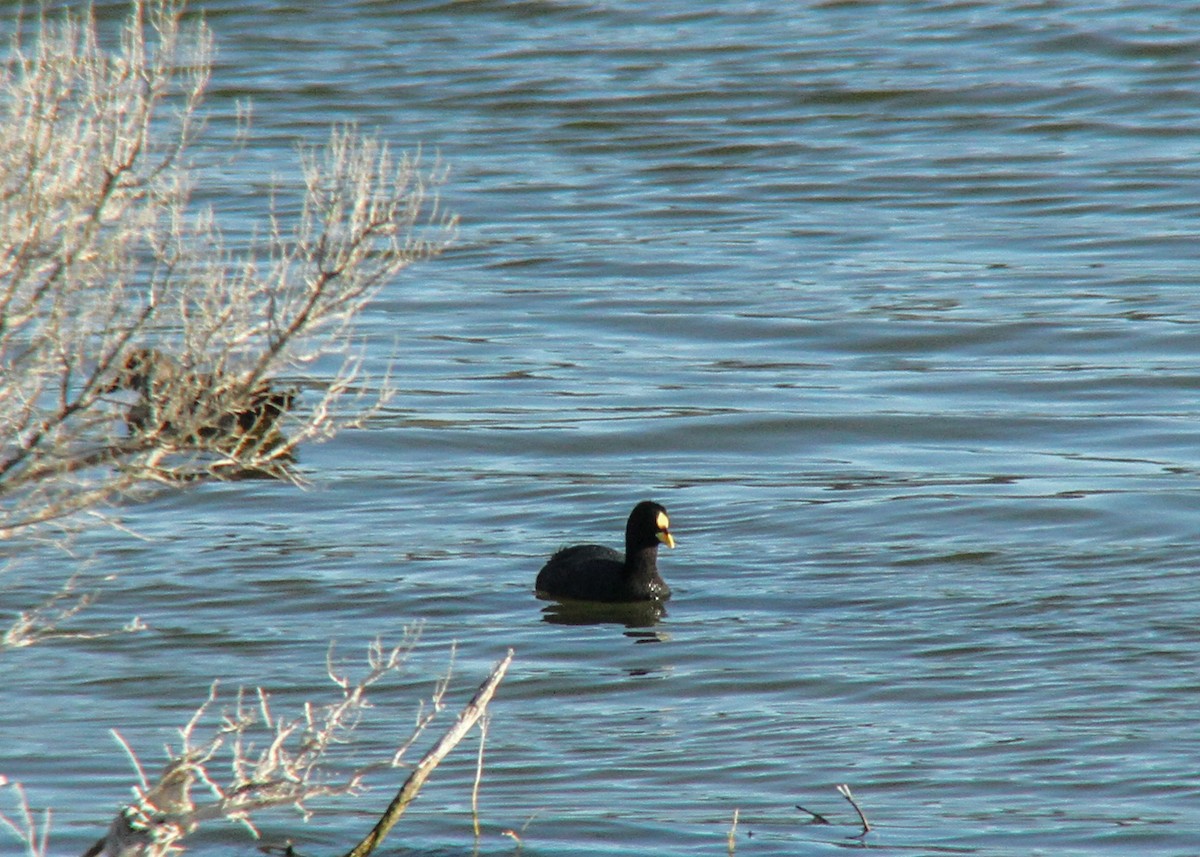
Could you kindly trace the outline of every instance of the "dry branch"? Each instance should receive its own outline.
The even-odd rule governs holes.
[[[473,830],[475,838],[478,842],[481,835],[481,828],[479,818],[478,797],[484,769],[484,756],[490,718],[490,714],[485,714],[479,721],[479,745],[477,754],[475,778],[472,786],[471,801]]]
[[[863,811],[853,795],[850,788],[847,784],[839,784],[836,788],[839,793],[849,802],[856,812],[862,826],[862,830],[860,836],[864,836],[871,831],[871,827]]]
[[[23,786],[0,774],[0,791],[7,789],[12,795],[17,808],[16,819],[0,811],[0,830],[6,829],[25,847],[28,857],[45,857],[48,853],[48,845],[51,814],[48,809],[43,811],[40,823],[30,805]]]
[[[108,831],[82,857],[164,857],[181,851],[180,842],[203,822],[219,818],[240,821],[253,831],[252,812],[289,803],[304,811],[306,801],[322,796],[357,792],[366,773],[378,765],[360,768],[331,781],[325,769],[325,755],[332,744],[343,742],[367,704],[365,690],[399,665],[416,640],[411,635],[402,645],[387,651],[377,642],[369,649],[367,676],[353,682],[329,667],[330,678],[341,690],[341,700],[319,708],[306,703],[304,715],[290,721],[272,716],[267,695],[259,689],[250,701],[239,691],[234,709],[222,715],[221,726],[206,740],[195,735],[217,700],[216,685],[180,733],[179,749],[168,748],[169,762],[156,782],[149,783],[132,749],[117,735],[132,760],[140,782],[135,789],[136,800],[115,817]],[[480,720],[514,657],[511,648],[476,692],[452,726],[421,759],[373,830],[347,857],[365,857],[372,852],[403,813],[436,767]],[[38,842],[44,850],[46,831],[39,836],[19,786],[16,792],[23,810],[16,822],[0,813],[0,823],[29,843],[30,853],[40,857],[43,852],[33,851]],[[219,753],[229,756],[230,782],[219,785],[214,765]],[[211,791],[212,799],[193,798],[193,787],[199,784]],[[439,682],[435,697],[444,693],[444,682]]]
[[[289,804],[306,813],[306,802],[325,796],[357,793],[368,771],[389,764],[364,766],[350,771],[332,771],[327,756],[331,746],[345,742],[368,706],[367,689],[402,666],[417,637],[410,633],[400,645],[387,650],[377,641],[369,647],[365,676],[353,681],[334,668],[331,654],[327,671],[338,690],[338,699],[326,705],[305,704],[301,715],[289,719],[273,715],[269,696],[261,689],[237,692],[233,708],[222,713],[207,738],[200,734],[218,699],[217,685],[180,731],[178,748],[167,747],[168,763],[156,782],[150,784],[134,752],[119,734],[115,736],[132,760],[140,783],[134,788],[135,800],[117,815],[106,834],[84,857],[164,857],[180,850],[178,843],[205,821],[221,818],[240,822],[256,834],[252,813]],[[192,794],[197,785],[210,792],[208,796]],[[218,760],[228,773],[218,772]]]
[[[389,386],[372,389],[353,342],[353,324],[378,290],[407,265],[440,253],[453,235],[454,219],[441,212],[435,190],[445,174],[349,128],[335,129],[324,144],[303,146],[299,159],[303,179],[294,220],[282,217],[284,191],[275,187],[263,239],[229,248],[212,213],[192,205],[191,189],[197,183],[189,159],[203,127],[202,106],[212,67],[212,36],[200,19],[185,18],[185,0],[134,0],[116,46],[105,46],[89,12],[14,22],[16,35],[0,65],[0,538],[78,522],[80,514],[181,485],[254,473],[296,478],[288,466],[299,444],[328,438],[345,426],[357,424],[388,398]],[[291,387],[319,357],[332,355],[342,362],[332,376],[306,385],[296,409]]]
[[[514,656],[513,650],[509,649],[506,655],[494,669],[460,714],[457,721],[419,762],[372,830],[359,844],[346,853],[345,857],[366,857],[372,853],[399,819],[437,766],[462,739],[485,713],[486,709]]]
[[[811,823],[821,825],[830,825],[831,823],[827,818],[819,813],[797,804],[796,808],[810,816]]]

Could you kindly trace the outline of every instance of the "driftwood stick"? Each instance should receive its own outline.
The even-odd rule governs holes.
[[[854,797],[848,784],[839,784],[836,788],[839,793],[848,801],[858,814],[863,829],[860,835],[864,836],[872,829],[863,811]]]
[[[513,650],[509,649],[506,655],[480,687],[461,713],[457,721],[425,755],[416,766],[372,830],[359,844],[346,853],[345,857],[366,857],[372,853],[399,819],[437,766],[469,732],[484,713],[514,656]]]
[[[796,804],[796,808],[810,816],[810,822],[819,825],[829,825],[832,823],[824,816],[803,806]]]

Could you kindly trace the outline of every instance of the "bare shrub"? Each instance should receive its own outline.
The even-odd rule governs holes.
[[[51,816],[49,809],[42,812],[40,819],[30,805],[26,792],[21,783],[11,781],[6,777],[0,774],[0,794],[7,792],[16,810],[13,817],[0,810],[0,831],[5,831],[25,848],[25,852],[28,857],[46,857],[48,851]]]
[[[146,630],[146,625],[139,617],[135,617],[118,631],[90,632],[64,630],[62,626],[92,604],[98,596],[98,583],[112,579],[112,575],[105,576],[103,581],[90,580],[86,583],[94,588],[80,590],[80,575],[76,574],[69,578],[57,591],[38,606],[19,612],[9,627],[0,634],[0,651],[28,647],[47,639],[98,639],[116,634]]]
[[[167,486],[252,473],[295,478],[289,466],[297,446],[359,421],[388,396],[388,381],[366,382],[354,353],[352,324],[379,287],[410,263],[440,253],[452,236],[454,221],[440,212],[434,190],[442,175],[349,128],[335,129],[325,144],[301,150],[304,191],[295,219],[285,221],[274,202],[260,239],[238,253],[228,247],[212,213],[189,204],[195,177],[188,155],[202,128],[200,110],[212,66],[212,38],[204,23],[185,18],[183,0],[134,0],[117,42],[105,48],[91,16],[67,14],[59,20],[38,19],[32,37],[14,37],[0,69],[0,537],[72,526],[85,513]],[[341,354],[335,375],[297,393],[278,376],[300,377],[318,357]]]
[[[410,635],[401,645],[387,650],[377,641],[368,651],[368,670],[363,677],[354,681],[335,668],[330,657],[327,672],[338,689],[337,699],[323,705],[306,702],[299,714],[287,718],[275,715],[267,691],[238,689],[232,706],[216,714],[217,685],[179,733],[178,745],[166,747],[167,764],[152,782],[131,747],[114,732],[132,760],[139,779],[132,802],[114,817],[106,833],[86,853],[87,857],[165,857],[182,851],[180,843],[205,822],[220,820],[240,822],[257,836],[252,814],[280,806],[294,806],[307,816],[307,803],[323,797],[359,793],[368,774],[405,765],[404,756],[443,709],[450,675],[436,682],[428,704],[421,703],[412,732],[389,759],[349,767],[330,757],[331,748],[347,742],[369,705],[367,689],[401,668],[416,639]],[[479,722],[513,658],[510,649],[440,739],[417,763],[371,832],[347,853],[365,857],[380,843],[439,763]],[[51,816],[48,810],[39,818],[30,806],[23,786],[0,776],[0,795],[7,793],[12,814],[0,810],[0,839],[13,838],[22,843],[30,857],[43,857],[48,849]]]

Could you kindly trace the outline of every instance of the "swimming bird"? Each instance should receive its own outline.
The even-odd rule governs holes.
[[[656,562],[659,543],[673,548],[675,544],[668,515],[664,507],[652,501],[643,501],[636,505],[628,518],[625,535],[625,554],[603,545],[587,544],[563,548],[554,554],[538,573],[535,586],[537,593],[553,597],[605,602],[627,602],[662,601],[670,598],[671,590],[659,574]]]
[[[131,432],[143,435],[153,435],[194,446],[210,447],[226,452],[242,452],[252,449],[268,453],[286,446],[286,440],[277,430],[277,423],[296,401],[296,390],[274,389],[268,380],[262,379],[252,384],[233,374],[187,371],[171,356],[154,348],[136,348],[129,353],[103,392],[130,390],[138,395],[126,414],[126,423]]]

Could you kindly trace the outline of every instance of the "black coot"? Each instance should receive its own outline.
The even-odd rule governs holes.
[[[553,555],[540,571],[536,581],[536,592],[553,597],[608,602],[662,601],[670,597],[671,591],[658,572],[656,563],[658,544],[674,548],[674,539],[670,532],[668,514],[662,505],[644,500],[633,509],[626,524],[625,553],[600,545],[579,545],[563,548]]]

